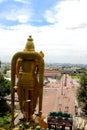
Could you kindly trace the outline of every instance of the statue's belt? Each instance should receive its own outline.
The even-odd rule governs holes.
[[[28,78],[35,75],[34,74],[34,73],[22,72],[21,74],[22,76],[27,78],[28,76]]]

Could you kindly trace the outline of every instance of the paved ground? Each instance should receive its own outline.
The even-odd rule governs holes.
[[[43,115],[47,116],[49,112],[53,111],[57,111],[61,110],[63,112],[67,111],[73,115],[75,115],[75,110],[76,94],[76,89],[78,86],[78,84],[76,83],[71,83],[73,82],[72,78],[68,75],[67,74],[67,79],[65,80],[66,77],[65,76],[64,74],[60,82],[57,83],[53,82],[53,81],[46,85],[44,89],[43,100]],[[66,85],[65,83],[66,80]]]

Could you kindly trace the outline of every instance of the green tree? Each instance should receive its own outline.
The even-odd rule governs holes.
[[[10,81],[6,80],[3,76],[3,75],[0,74],[0,97],[3,97],[10,94]]]
[[[87,72],[84,72],[81,76],[80,82],[80,86],[77,92],[77,98],[79,102],[80,103],[84,105],[82,107],[84,111],[87,115]]]
[[[10,71],[10,68],[6,66],[4,70],[4,74],[6,74],[9,69]]]
[[[4,76],[0,74],[0,116],[1,116],[5,115],[9,110],[10,112],[10,107],[9,106],[4,98],[6,96],[10,94],[10,81],[7,80],[3,77]]]
[[[0,61],[0,69],[1,67],[1,59]]]

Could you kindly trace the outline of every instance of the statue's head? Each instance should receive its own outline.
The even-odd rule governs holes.
[[[35,51],[35,49],[33,41],[32,36],[28,36],[30,37],[27,39],[26,45],[24,49],[24,51]]]

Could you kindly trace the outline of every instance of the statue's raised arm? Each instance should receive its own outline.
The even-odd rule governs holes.
[[[39,102],[39,107],[38,114],[42,115],[41,114],[42,108],[42,104],[43,88],[44,70],[44,58],[43,60],[44,55],[42,51],[40,52],[35,52],[35,50],[33,40],[31,36],[28,37],[26,45],[22,52],[18,52],[13,56],[12,60],[11,69],[11,73],[12,91],[12,110],[14,107],[14,103],[13,105],[14,99],[14,90],[15,82],[16,78],[14,77],[17,77],[17,91],[20,107],[20,109],[24,116],[25,120],[25,121],[29,121],[34,113],[37,103],[38,100]]]

